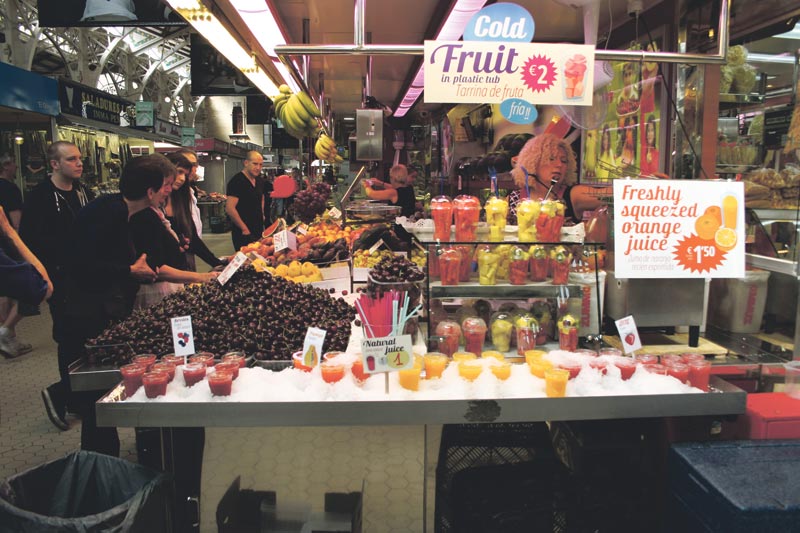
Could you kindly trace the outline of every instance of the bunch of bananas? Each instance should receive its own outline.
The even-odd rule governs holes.
[[[314,149],[316,156],[320,159],[332,164],[342,162],[343,158],[338,155],[335,141],[326,134],[327,133],[322,132],[316,142]]]
[[[295,138],[301,139],[307,136],[315,136],[318,130],[317,118],[321,116],[320,111],[309,95],[304,92],[293,93],[288,85],[283,84],[279,88],[280,94],[274,98],[273,103],[276,115],[282,122],[286,131]]]

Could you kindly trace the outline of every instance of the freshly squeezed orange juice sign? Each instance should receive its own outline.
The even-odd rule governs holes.
[[[741,182],[622,180],[614,180],[614,205],[615,273],[618,278],[738,278],[745,276],[744,245],[744,188]]]

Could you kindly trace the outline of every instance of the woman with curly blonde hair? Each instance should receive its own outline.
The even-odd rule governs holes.
[[[597,198],[598,194],[590,187],[577,185],[577,163],[575,155],[568,143],[563,139],[551,134],[542,134],[528,141],[518,155],[516,168],[511,172],[517,189],[509,194],[509,224],[516,224],[516,207],[519,202],[527,198],[525,183],[526,175],[531,199],[544,199],[549,193],[549,198],[561,199],[566,205],[566,217],[579,221],[584,210],[590,210],[600,206],[601,202]]]

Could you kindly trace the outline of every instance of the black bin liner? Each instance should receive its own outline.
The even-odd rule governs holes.
[[[169,479],[167,475],[118,458],[92,452],[79,451],[8,478],[0,486],[0,532],[145,532],[149,533],[166,532],[170,529]]]

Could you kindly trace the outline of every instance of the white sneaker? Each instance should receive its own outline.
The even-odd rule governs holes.
[[[20,355],[19,350],[19,344],[16,338],[11,336],[9,328],[4,327],[0,327],[0,354],[7,358],[14,358]]]

